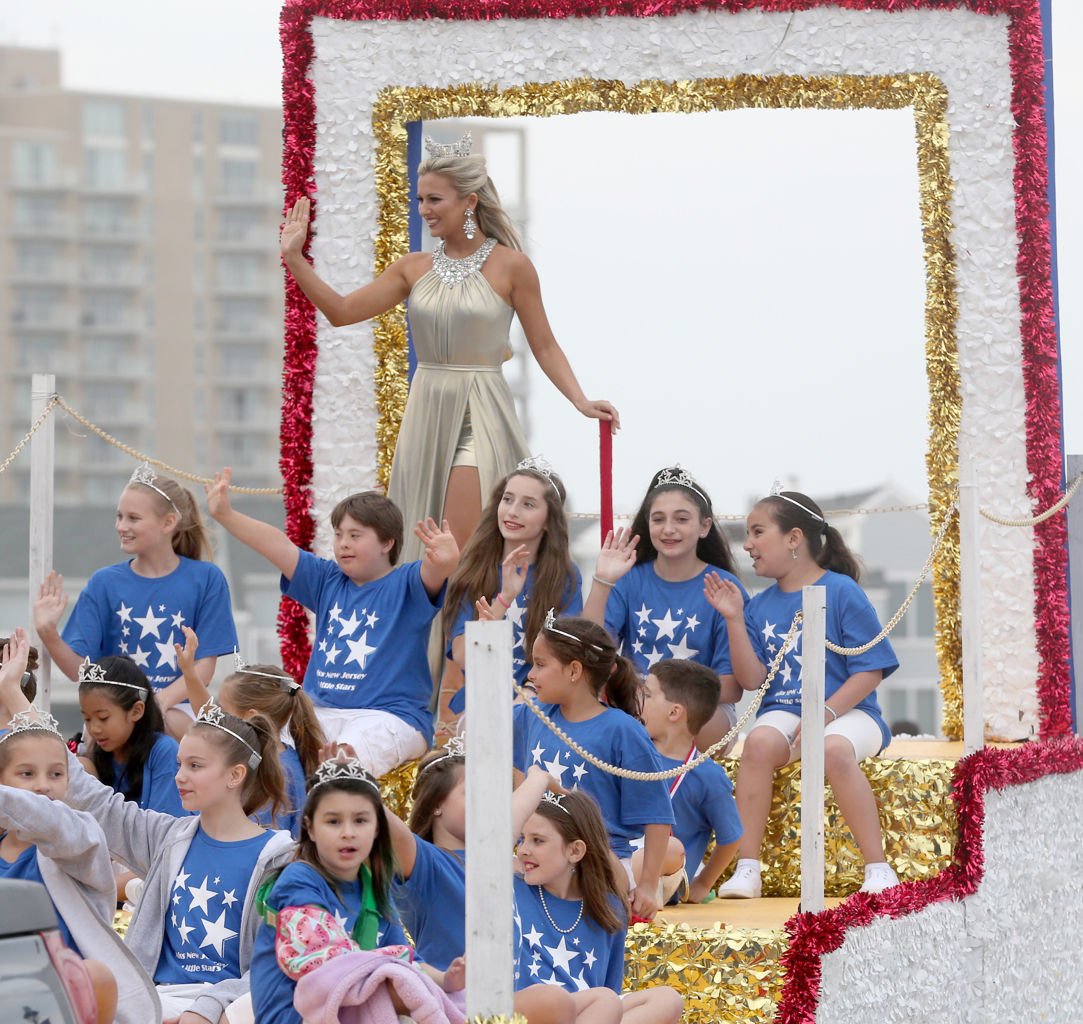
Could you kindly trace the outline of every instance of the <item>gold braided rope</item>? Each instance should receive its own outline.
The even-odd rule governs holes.
[[[0,465],[0,473],[4,472],[25,447],[37,431],[44,423],[60,400],[58,395],[54,393],[49,398],[41,413],[31,426],[29,430],[20,440],[14,448]]]
[[[50,397],[49,409],[57,405],[82,425],[105,441],[138,461],[147,462],[160,468],[170,475],[190,481],[209,485],[215,483],[213,478],[190,473],[140,451],[119,440],[86,418],[72,407],[57,393]],[[266,496],[283,494],[282,488],[253,488],[231,484],[230,490],[242,494]],[[35,429],[41,424],[35,424]]]
[[[583,759],[607,774],[636,781],[665,781],[685,774],[713,757],[714,753],[724,750],[738,734],[743,726],[757,709],[779,669],[783,658],[795,645],[802,614],[799,610],[794,616],[788,631],[777,654],[770,664],[766,677],[747,708],[727,734],[692,760],[672,769],[656,772],[642,772],[608,764],[581,746],[539,708],[533,696],[513,680],[513,686],[517,694],[536,717],[553,733]]]
[[[830,517],[928,511],[928,503],[913,503],[915,504],[875,507],[862,507],[826,510],[824,516]],[[715,513],[710,517],[716,521],[744,522],[747,518],[747,514],[729,514]],[[575,512],[567,514],[567,518],[582,520],[597,520],[601,518],[600,513],[594,512]],[[621,513],[613,513],[612,519],[631,520],[635,518],[635,514]]]
[[[981,515],[988,520],[999,525],[1007,527],[1032,527],[1040,524],[1058,513],[1067,506],[1083,483],[1083,472],[1074,479],[1060,499],[1045,511],[1030,517],[1013,518],[1003,517],[983,509],[979,510]]]
[[[887,637],[896,627],[906,613],[921,587],[931,572],[937,554],[944,540],[948,527],[958,513],[958,499],[955,498],[947,510],[929,555],[915,583],[896,612],[876,637],[862,646],[849,648],[836,645],[825,638],[825,647],[837,654],[845,656],[856,656],[867,652]]]

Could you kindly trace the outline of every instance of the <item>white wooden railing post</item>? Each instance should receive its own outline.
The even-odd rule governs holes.
[[[960,454],[959,474],[960,478],[959,524],[962,657],[962,681],[964,752],[968,754],[984,747],[984,708],[981,652],[982,630],[980,564],[980,517],[974,458]]]
[[[54,420],[51,414],[34,435],[30,447],[29,548],[29,596],[27,628],[39,651],[39,667],[36,673],[38,693],[36,703],[44,709],[49,709],[51,701],[51,658],[33,627],[34,604],[42,582],[53,566],[54,476],[55,448]],[[56,389],[54,374],[33,374],[31,389],[31,423],[36,422]]]
[[[512,775],[512,628],[509,620],[467,622],[465,631],[468,722],[466,770],[466,926],[467,1018],[511,1015],[513,999],[513,918],[511,785]]]
[[[802,593],[803,617],[801,640],[802,655],[801,694],[802,706],[801,735],[801,911],[818,912],[824,909],[824,727],[826,589],[822,586],[805,586]]]
[[[1083,732],[1083,494],[1078,494],[1068,507],[1067,518],[1070,576],[1070,600],[1073,613],[1071,617],[1071,630],[1073,657],[1075,730],[1077,734]],[[1067,457],[1067,481],[1073,481],[1083,470],[1083,455],[1075,454]]]

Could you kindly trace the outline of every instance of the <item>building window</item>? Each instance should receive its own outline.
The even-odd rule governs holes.
[[[220,458],[216,461],[233,466],[250,465],[254,463],[261,457],[263,450],[262,438],[256,435],[244,434],[222,435],[220,442]]]
[[[40,373],[57,373],[60,369],[61,355],[64,349],[64,341],[61,336],[45,334],[15,335],[15,360],[17,369]]]
[[[88,230],[95,234],[108,235],[122,234],[133,230],[135,225],[131,205],[127,199],[99,198],[86,199],[84,210],[85,223]]]
[[[263,215],[259,210],[243,208],[226,208],[220,212],[217,228],[218,239],[222,241],[238,242],[251,241],[270,234],[265,225]]]
[[[23,274],[41,276],[48,276],[54,273],[59,265],[62,252],[61,246],[56,243],[40,241],[21,241],[16,243],[15,250],[15,265],[17,270]]]
[[[228,112],[220,114],[218,121],[219,135],[219,144],[225,146],[240,146],[257,147],[259,140],[259,123],[257,115],[250,113]]]
[[[113,100],[96,99],[84,101],[83,110],[83,136],[114,139],[125,137],[125,113],[123,103]]]
[[[129,384],[109,383],[87,383],[84,388],[84,395],[89,417],[112,416],[118,413],[122,412],[133,389]]]
[[[133,352],[130,342],[126,338],[103,337],[91,337],[84,340],[84,359],[87,367],[99,372],[106,372],[124,369],[129,365]]]
[[[227,253],[219,256],[217,262],[217,284],[223,288],[240,288],[249,289],[258,288],[263,281],[263,260],[261,256],[246,254]]]
[[[15,324],[56,324],[63,305],[64,293],[62,288],[43,286],[24,286],[16,289],[12,316]]]
[[[193,143],[202,143],[204,136],[204,124],[203,113],[200,109],[192,112],[192,137]]]
[[[23,141],[15,141],[12,147],[12,176],[15,184],[32,185],[54,184],[59,178],[57,149],[53,144]]]
[[[84,159],[85,179],[88,186],[96,188],[123,188],[127,180],[126,153],[123,149],[94,147],[88,147],[85,151]]]
[[[219,390],[219,414],[224,421],[231,423],[243,423],[250,422],[258,418],[259,410],[257,406],[255,393],[245,388],[224,388]]]
[[[220,167],[221,193],[226,196],[239,197],[249,197],[254,195],[258,178],[258,165],[255,161],[245,160],[221,160]]]
[[[131,309],[126,292],[104,290],[99,292],[88,292],[84,298],[84,310],[82,320],[85,327],[110,327],[125,326],[129,318]]]
[[[222,330],[231,331],[251,331],[259,328],[265,313],[265,302],[260,299],[232,298],[222,299],[218,305],[217,327]]]
[[[85,281],[107,283],[127,282],[134,279],[134,267],[129,255],[129,247],[114,245],[87,245],[83,251],[83,276]]]
[[[16,225],[21,227],[46,229],[58,226],[61,220],[61,207],[60,202],[56,197],[40,196],[16,196],[14,200],[14,220]]]

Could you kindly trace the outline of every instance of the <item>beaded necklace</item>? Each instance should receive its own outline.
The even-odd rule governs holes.
[[[578,915],[572,925],[566,929],[559,926],[555,921],[550,912],[546,902],[544,888],[540,885],[536,885],[542,907],[548,921],[557,932],[563,935],[567,935],[574,931],[582,919],[583,915],[584,903],[583,898],[580,899]]]
[[[496,238],[488,237],[474,253],[460,259],[451,258],[444,252],[444,240],[438,241],[433,252],[433,269],[446,287],[453,288],[480,269],[497,244]]]

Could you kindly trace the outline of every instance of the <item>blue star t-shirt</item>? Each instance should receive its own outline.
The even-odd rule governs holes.
[[[154,978],[155,984],[210,983],[241,976],[239,950],[243,908],[250,882],[261,852],[274,833],[267,830],[250,839],[228,842],[212,839],[199,826],[173,883],[170,904],[166,910],[163,943]]]
[[[615,776],[590,765],[562,741],[522,703],[513,708],[514,724],[513,765],[524,773],[533,765],[538,764],[567,789],[581,789],[591,795],[598,804],[608,832],[611,849],[622,859],[631,855],[631,842],[649,824],[674,824],[667,786],[663,781],[639,781]],[[659,770],[658,755],[643,725],[623,711],[606,707],[596,717],[574,723],[564,717],[558,705],[540,705],[541,709],[579,745],[608,764],[637,771],[654,772]]]
[[[525,683],[531,667],[531,652],[524,649],[525,637],[526,615],[535,579],[535,567],[533,563],[528,568],[522,591],[506,611],[505,618],[513,623],[513,674],[516,682],[521,686]],[[583,605],[581,572],[576,567],[574,573],[567,578],[565,591],[556,612],[557,616],[574,616],[582,613]],[[464,634],[466,623],[475,618],[475,609],[472,601],[464,601],[450,635],[447,653],[451,657],[450,641]],[[449,703],[450,711],[460,715],[465,709],[465,686],[454,695]],[[503,566],[500,575],[502,585]]]
[[[451,961],[465,953],[465,850],[448,851],[415,835],[415,862],[409,880],[396,876],[393,894],[404,924],[414,941],[420,958],[439,970],[446,970]]]
[[[255,820],[266,827],[288,831],[295,840],[299,838],[301,819],[306,798],[305,777],[300,758],[295,748],[285,745],[279,755],[280,766],[284,777],[286,794],[286,805],[272,822],[271,808],[267,805],[255,815]]]
[[[434,722],[429,705],[432,697],[432,678],[427,659],[427,644],[431,623],[442,603],[443,593],[432,599],[421,580],[420,561],[394,567],[388,574],[364,584],[353,583],[334,562],[301,550],[298,564],[291,581],[282,576],[282,592],[316,613],[316,640],[304,679],[304,689],[320,707],[381,710],[403,719],[431,742]]]
[[[880,632],[881,627],[876,612],[864,591],[851,577],[826,570],[814,585],[826,587],[826,639],[841,647],[861,647]],[[745,606],[745,626],[754,650],[762,663],[767,666],[777,653],[802,602],[802,590],[783,592],[776,583],[754,596]],[[886,637],[868,652],[854,656],[845,656],[826,650],[825,700],[830,698],[852,675],[865,671],[881,671],[886,679],[900,664]],[[760,707],[758,716],[775,708],[801,715],[802,647],[800,628],[796,646],[787,654]],[[881,731],[884,747],[891,742],[890,730],[882,717],[875,690],[855,706],[874,719]]]
[[[164,577],[148,578],[136,574],[127,561],[95,571],[79,597],[61,636],[78,656],[96,660],[108,655],[127,655],[139,666],[156,689],[162,689],[180,676],[174,644],[185,642],[181,627],[187,625],[198,633],[200,657],[219,656],[233,652],[238,644],[227,583],[220,569],[212,563],[180,557],[178,568]]]
[[[339,882],[334,886],[312,866],[297,860],[284,868],[267,898],[268,907],[277,913],[287,907],[317,906],[332,914],[347,934],[351,933],[361,909],[362,893],[360,881]],[[275,950],[276,928],[265,922],[260,926],[254,943],[250,977],[255,1019],[262,1024],[301,1024],[301,1018],[294,1008],[294,996],[296,985],[279,967]],[[377,932],[377,947],[407,944],[406,938],[399,921],[380,918]]]
[[[179,745],[175,739],[167,734],[158,733],[144,763],[141,790],[138,800],[138,806],[144,809],[158,811],[180,817],[189,814],[182,806],[175,779],[177,770]],[[129,786],[128,774],[131,766],[126,762],[119,762],[113,757],[113,782],[112,787],[115,792],[125,792]]]
[[[652,560],[635,566],[616,583],[609,595],[605,610],[605,628],[621,642],[622,654],[632,660],[639,672],[645,676],[657,661],[673,658],[691,660],[709,667],[721,676],[733,674],[725,619],[707,602],[704,591],[704,579],[712,571],[736,584],[747,602],[748,596],[737,577],[722,569],[709,565],[692,579],[675,582],[663,580],[655,571],[656,562]]]
[[[620,994],[623,982],[626,927],[609,933],[582,911],[582,901],[561,899],[515,876],[514,891],[516,957],[514,986],[517,991],[535,984],[557,985],[572,993],[590,988],[607,987]],[[612,902],[620,917],[625,917],[614,897]]]

